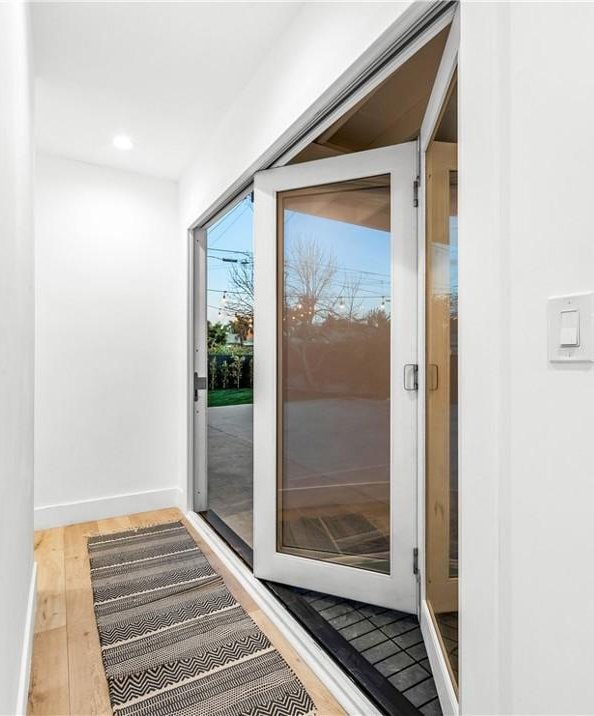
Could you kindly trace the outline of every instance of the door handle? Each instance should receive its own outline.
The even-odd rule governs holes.
[[[404,367],[403,379],[404,389],[408,391],[418,391],[418,364],[405,364]]]
[[[439,385],[438,368],[437,364],[429,364],[428,369],[428,390],[433,391],[437,390]]]
[[[198,398],[198,391],[207,389],[207,381],[206,377],[199,377],[195,371],[194,374],[194,402],[197,402]]]

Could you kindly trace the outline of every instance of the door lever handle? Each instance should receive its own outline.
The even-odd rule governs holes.
[[[418,364],[405,364],[404,366],[403,381],[404,389],[408,391],[418,391]]]
[[[194,402],[198,402],[198,391],[207,389],[207,381],[206,377],[199,377],[195,371],[194,374]]]

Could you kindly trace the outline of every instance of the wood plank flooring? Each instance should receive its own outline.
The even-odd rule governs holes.
[[[320,716],[343,716],[344,712],[325,687],[295,652],[280,632],[267,618],[177,509],[173,508],[41,531],[35,534],[35,556],[38,566],[37,607],[28,716],[100,716],[112,714],[102,662],[93,606],[86,541],[88,536],[111,533],[151,524],[182,520],[215,569],[223,578],[227,586],[297,674],[315,702]]]

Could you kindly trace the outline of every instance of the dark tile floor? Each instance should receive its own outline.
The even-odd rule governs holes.
[[[302,592],[303,597],[319,615],[336,629],[380,673],[416,707],[426,716],[441,715],[441,710],[420,629],[416,616],[314,592]]]

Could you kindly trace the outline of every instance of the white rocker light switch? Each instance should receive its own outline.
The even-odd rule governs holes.
[[[594,362],[594,292],[557,297],[548,299],[548,345],[549,361],[554,362]]]
[[[560,318],[560,345],[563,347],[579,347],[579,310],[562,310]]]

